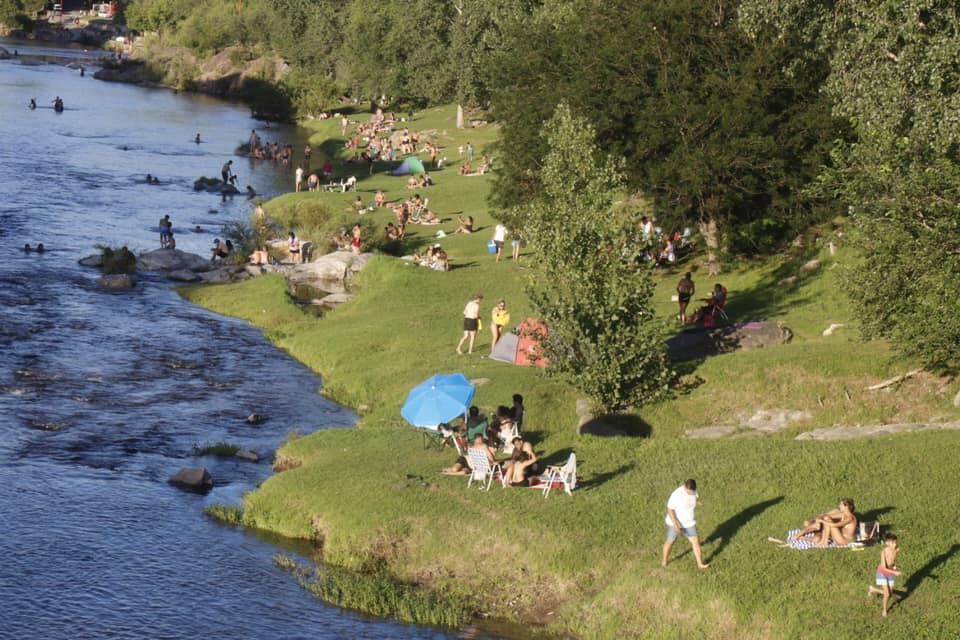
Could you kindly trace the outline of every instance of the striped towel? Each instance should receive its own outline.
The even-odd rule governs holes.
[[[792,548],[797,550],[820,549],[824,548],[815,544],[816,536],[809,536],[795,537],[800,533],[801,529],[788,530],[786,541],[787,545]],[[831,539],[825,548],[851,548],[852,544],[842,545],[836,545]]]

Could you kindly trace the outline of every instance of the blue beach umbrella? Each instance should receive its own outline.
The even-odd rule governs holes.
[[[458,374],[441,374],[435,375],[421,383],[411,390],[401,410],[401,415],[410,423],[418,427],[436,428],[439,423],[449,421],[465,413],[470,405],[475,391],[474,387],[464,375]]]

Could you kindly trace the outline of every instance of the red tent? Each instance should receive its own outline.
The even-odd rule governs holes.
[[[516,355],[515,364],[521,366],[538,366],[543,368],[547,367],[549,363],[543,352],[541,344],[548,335],[548,326],[544,321],[533,318],[528,318],[519,325],[519,342]]]

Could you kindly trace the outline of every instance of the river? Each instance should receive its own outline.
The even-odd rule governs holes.
[[[127,245],[136,251],[157,248],[156,220],[170,213],[180,249],[206,255],[223,222],[247,217],[251,205],[243,198],[222,204],[216,196],[191,191],[195,177],[214,174],[255,126],[265,140],[291,141],[302,149],[303,134],[290,126],[263,130],[244,107],[212,99],[102,82],[60,66],[22,64],[14,60],[0,62],[0,354],[0,587],[0,638],[449,638],[460,634],[365,617],[320,603],[271,562],[279,548],[249,532],[219,525],[202,514],[208,503],[234,502],[270,474],[270,464],[196,457],[195,446],[226,440],[268,457],[289,432],[350,427],[355,416],[317,394],[320,380],[244,323],[221,317],[186,303],[161,279],[141,278],[134,291],[101,291],[94,282],[99,273],[76,264],[98,244]],[[233,164],[242,184],[268,195],[290,188],[291,172],[238,160]],[[217,485],[206,497],[182,492],[167,484],[168,477],[184,466],[208,466]],[[260,427],[246,424],[242,418],[254,410],[269,417]],[[40,241],[49,249],[42,256],[18,249]],[[49,105],[57,94],[65,100],[66,112],[57,115]],[[30,54],[33,46],[0,41],[0,46]],[[160,177],[158,187],[144,184],[147,172]],[[466,637],[492,637],[489,633],[466,630]],[[42,108],[26,109],[32,97]],[[198,131],[204,143],[191,142]]]

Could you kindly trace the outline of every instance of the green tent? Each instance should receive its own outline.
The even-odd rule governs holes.
[[[391,170],[390,175],[399,176],[414,174],[422,174],[426,172],[421,160],[416,156],[409,156],[397,167],[392,172]]]

